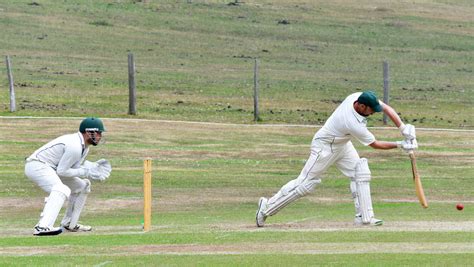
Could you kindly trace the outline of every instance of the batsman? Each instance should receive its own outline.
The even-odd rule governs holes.
[[[414,126],[410,124],[404,124],[395,110],[390,106],[379,100],[374,92],[370,91],[352,93],[339,105],[320,130],[316,132],[312,141],[310,155],[298,177],[284,185],[276,194],[268,199],[262,196],[259,200],[256,215],[256,223],[257,227],[263,227],[268,216],[274,215],[290,203],[314,191],[318,184],[320,184],[324,174],[331,165],[335,165],[342,173],[350,179],[350,187],[355,207],[355,213],[354,224],[359,225],[365,225],[378,226],[383,224],[382,220],[375,218],[372,203],[370,187],[371,175],[367,159],[360,157],[351,140],[355,139],[363,145],[378,149],[387,149],[400,148],[408,153],[418,148]],[[384,112],[398,128],[404,140],[395,142],[376,140],[375,136],[367,129],[367,118],[377,112]]]
[[[102,138],[102,134],[105,130],[103,123],[99,118],[90,117],[83,120],[80,124],[78,132],[61,136],[49,142],[38,149],[26,159],[25,173],[28,178],[50,195],[45,200],[45,204],[38,223],[34,226],[33,234],[39,236],[58,235],[64,230],[73,232],[84,231],[91,231],[93,227],[77,223],[86,201],[87,197],[91,190],[91,183],[90,179],[102,181],[109,177],[112,169],[110,163],[104,159],[93,162],[85,160],[91,146],[97,146]],[[61,227],[53,227],[63,205],[68,199],[68,205],[64,217],[61,222]]]

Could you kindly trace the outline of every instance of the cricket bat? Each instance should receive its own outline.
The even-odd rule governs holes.
[[[421,181],[421,179],[418,173],[416,162],[416,158],[413,150],[409,152],[409,156],[411,161],[412,170],[413,178],[415,186],[416,194],[422,207],[424,208],[428,208],[428,204],[425,196]]]

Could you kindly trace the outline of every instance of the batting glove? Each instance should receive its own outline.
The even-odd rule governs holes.
[[[397,147],[402,148],[405,152],[409,152],[414,150],[418,148],[418,145],[416,139],[414,139],[410,141],[402,140],[404,141],[397,141]]]
[[[402,123],[399,128],[399,129],[401,133],[405,138],[407,140],[412,140],[416,139],[416,135],[415,126],[414,126],[410,124],[406,124],[406,125]]]

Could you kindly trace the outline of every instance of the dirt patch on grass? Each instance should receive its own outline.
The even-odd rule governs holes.
[[[308,243],[250,243],[211,245],[191,244],[179,244],[118,246],[99,249],[85,247],[80,250],[71,247],[63,246],[51,246],[47,248],[29,247],[12,247],[4,248],[0,251],[0,255],[7,256],[55,255],[58,251],[74,255],[125,255],[129,256],[136,255],[166,254],[177,255],[218,255],[276,253],[281,254],[356,254],[379,253],[472,253],[474,250],[474,243],[434,243],[426,242],[422,243],[406,242],[397,242],[387,243],[379,242],[361,243],[349,242],[335,243],[331,242],[319,243]]]
[[[236,245],[200,245],[196,244],[178,245],[153,245],[139,246],[115,247],[114,250],[120,253],[129,254],[159,254],[198,255],[202,254],[206,255],[225,254],[256,254],[267,253],[298,254],[349,254],[382,253],[471,253],[474,249],[474,243],[413,243],[409,242],[387,243],[374,242],[368,243],[357,243],[347,242],[345,243],[251,243],[247,243]],[[408,252],[406,247],[410,247]]]
[[[12,247],[4,247],[0,249],[0,255],[3,256],[25,256],[46,255],[51,255],[56,253],[59,251],[63,251],[72,250],[70,247],[68,250],[68,246],[54,246],[54,248],[50,247],[51,246],[45,247],[29,247],[19,246],[16,246]]]
[[[191,191],[183,189],[172,189],[160,190],[159,195],[157,192],[152,204],[155,211],[181,210],[185,207],[191,208],[196,206],[219,204],[230,204],[255,203],[255,208],[257,208],[258,196],[259,189],[251,190],[244,195],[230,188],[226,189],[218,188],[220,189],[211,189],[195,190]],[[143,200],[141,197],[115,198],[103,199],[92,196],[89,196],[84,212],[106,212],[121,209],[142,210]],[[43,197],[22,198],[18,197],[2,197],[0,203],[0,213],[4,213],[22,210],[38,210],[38,212],[44,207]],[[353,201],[347,195],[343,196],[336,195],[332,197],[326,195],[320,196],[309,195],[304,199],[313,203],[350,203]],[[414,197],[410,199],[406,198],[384,198],[376,199],[377,202],[392,203],[418,203],[417,199]],[[455,200],[439,198],[430,198],[430,203],[437,203],[456,204]],[[466,204],[473,204],[474,200],[464,199],[462,202]]]
[[[354,232],[360,231],[385,232],[448,232],[457,231],[470,232],[474,231],[474,224],[469,221],[454,221],[450,222],[430,221],[394,221],[384,222],[384,225],[380,226],[365,226],[355,225],[351,222],[328,221],[324,222],[310,220],[310,218],[300,220],[286,223],[267,223],[265,227],[261,228],[257,228],[254,224],[243,224],[239,225],[219,224],[212,225],[212,228],[216,230],[227,231],[247,231],[251,232],[268,231],[276,231],[315,232],[349,231]]]
[[[0,203],[0,212],[11,210],[15,210],[20,208],[31,207],[39,207],[45,204],[41,201],[44,199],[40,197],[36,198],[31,198],[9,197],[2,197]]]

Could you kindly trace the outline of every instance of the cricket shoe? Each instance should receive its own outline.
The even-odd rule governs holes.
[[[87,225],[77,224],[75,225],[77,226],[72,227],[71,228],[69,224],[61,226],[66,230],[72,232],[84,232],[91,231],[92,229],[92,227]]]
[[[267,216],[263,213],[267,208],[268,199],[264,197],[261,197],[259,200],[258,209],[256,213],[256,223],[257,227],[263,227],[265,223]]]
[[[354,224],[357,225],[365,225],[376,226],[380,226],[384,224],[383,220],[377,219],[373,217],[372,217],[368,223],[363,223],[362,218],[361,216],[356,216],[354,220]]]
[[[34,227],[34,230],[33,235],[40,236],[45,236],[58,235],[62,233],[62,229],[58,227],[41,227],[37,225],[37,226]]]

